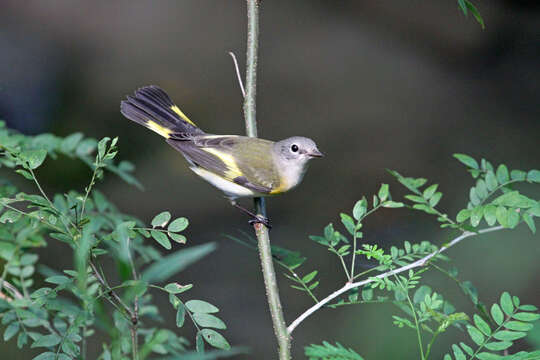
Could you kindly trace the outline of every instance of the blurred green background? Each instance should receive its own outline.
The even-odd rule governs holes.
[[[319,269],[321,284],[317,292],[321,297],[344,284],[338,261],[306,237],[320,232],[328,222],[339,223],[339,212],[348,211],[359,197],[376,192],[381,182],[387,182],[396,200],[404,192],[384,169],[394,169],[408,176],[425,177],[439,184],[444,196],[440,206],[452,215],[466,205],[471,178],[450,154],[460,152],[524,170],[540,167],[540,10],[537,0],[475,1],[486,22],[485,31],[470,17],[465,19],[454,0],[414,1],[303,1],[267,0],[262,3],[257,117],[260,137],[277,140],[297,134],[313,138],[327,157],[313,162],[302,185],[290,194],[268,200],[272,243],[302,252],[309,259],[303,270]],[[216,240],[220,249],[181,274],[178,281],[197,285],[187,296],[208,299],[220,307],[228,328],[224,335],[233,344],[250,346],[252,354],[238,359],[275,359],[275,343],[257,256],[223,236],[249,230],[246,218],[228,205],[219,192],[192,174],[182,157],[156,135],[120,116],[119,101],[142,85],[156,84],[164,88],[185,112],[208,133],[239,134],[244,132],[241,96],[228,50],[236,53],[243,69],[246,33],[245,5],[243,1],[3,1],[0,23],[0,118],[27,135],[48,132],[63,136],[79,130],[92,137],[120,136],[120,159],[132,160],[146,189],[143,193],[111,175],[97,186],[122,209],[148,222],[161,209],[190,219],[188,246]],[[473,281],[483,301],[491,305],[505,289],[521,297],[523,302],[540,305],[540,238],[523,227],[511,232],[500,232],[467,240],[447,253],[461,270],[461,278]],[[391,305],[368,305],[331,310],[323,309],[300,325],[294,332],[293,353],[300,359],[303,345],[328,340],[350,346],[367,359],[418,359],[414,331],[392,327]],[[428,239],[440,245],[452,234],[439,230],[433,217],[400,209],[380,211],[366,222],[365,241],[386,247]],[[83,165],[66,159],[48,160],[38,175],[49,193],[85,187],[91,172]],[[310,298],[288,287],[288,281],[280,276],[280,287],[287,323],[310,305]],[[473,309],[455,284],[433,273],[425,279],[462,310],[471,314]],[[53,243],[41,252],[46,265],[69,267],[73,260],[67,247]],[[465,338],[453,328],[437,345],[433,358],[440,358],[451,343]],[[23,358],[12,342],[0,344],[3,359]],[[175,316],[165,297],[158,300],[166,319]],[[88,349],[101,347],[98,335]],[[180,330],[193,339],[189,326]],[[23,190],[30,185],[17,178]],[[521,348],[533,346],[521,340]]]

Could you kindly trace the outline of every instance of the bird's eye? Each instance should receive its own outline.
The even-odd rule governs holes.
[[[291,147],[291,151],[293,152],[297,152],[299,149],[297,145],[295,144],[294,143]]]

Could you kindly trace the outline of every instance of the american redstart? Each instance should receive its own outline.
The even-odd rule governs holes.
[[[277,142],[245,136],[207,134],[185,115],[172,101],[165,91],[156,86],[147,86],[136,91],[134,95],[121,102],[121,113],[127,118],[152,130],[165,138],[167,142],[184,156],[195,173],[225,193],[232,205],[247,213],[255,219],[251,222],[261,222],[269,227],[269,219],[258,216],[239,206],[235,200],[240,197],[260,197],[283,193],[295,187],[301,182],[310,159],[324,156],[310,138],[295,136]]]

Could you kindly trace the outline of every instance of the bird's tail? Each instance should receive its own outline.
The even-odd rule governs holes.
[[[204,134],[204,132],[181,111],[172,101],[165,91],[157,86],[152,85],[138,89],[133,96],[127,96],[127,99],[121,102],[121,113],[129,119],[153,131],[166,138],[182,138],[191,135]]]

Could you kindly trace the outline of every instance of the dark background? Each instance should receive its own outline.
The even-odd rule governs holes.
[[[396,200],[404,192],[384,169],[394,169],[409,176],[423,176],[439,184],[445,195],[439,206],[452,215],[466,205],[471,178],[451,155],[460,152],[508,164],[509,168],[528,170],[540,166],[540,109],[539,105],[540,15],[537,1],[475,1],[487,24],[484,31],[472,17],[465,18],[454,0],[414,1],[264,1],[262,5],[257,117],[260,137],[277,140],[297,134],[313,138],[327,157],[313,162],[301,187],[288,194],[268,200],[272,243],[300,251],[310,259],[301,269],[305,272],[320,269],[320,298],[344,284],[338,261],[306,237],[320,232],[328,222],[339,223],[339,212],[348,211],[361,196],[375,193],[382,182],[388,183]],[[64,136],[79,131],[96,138],[120,135],[120,158],[132,161],[146,190],[141,192],[111,175],[97,186],[124,211],[148,221],[162,209],[190,219],[188,246],[216,240],[220,249],[179,275],[178,281],[197,285],[185,297],[208,299],[219,307],[229,329],[224,333],[233,345],[249,345],[253,353],[243,359],[275,359],[275,344],[257,255],[225,238],[224,234],[238,235],[238,230],[249,231],[245,217],[230,207],[219,192],[197,178],[186,165],[182,157],[155,135],[119,115],[119,100],[140,86],[156,83],[165,89],[184,111],[206,131],[219,134],[243,134],[242,100],[228,51],[235,51],[244,68],[246,26],[244,1],[72,1],[3,1],[0,16],[0,117],[25,134],[49,132]],[[520,296],[523,302],[540,305],[540,239],[522,226],[516,230],[468,239],[448,252],[461,270],[460,278],[474,281],[485,303],[494,303],[504,289]],[[301,359],[302,346],[327,340],[350,346],[368,359],[418,359],[415,332],[392,327],[391,305],[365,305],[320,311],[301,324],[294,333],[293,352]],[[427,240],[442,244],[453,234],[439,230],[433,217],[402,209],[381,211],[366,221],[364,241],[384,246]],[[85,187],[91,172],[76,162],[63,159],[58,164],[48,160],[40,175],[49,193]],[[309,298],[287,286],[289,281],[280,276],[281,295],[288,324],[311,304]],[[426,279],[462,310],[472,314],[473,308],[455,284],[434,273]],[[46,264],[69,267],[72,261],[69,249],[53,243],[41,253]],[[434,358],[440,358],[451,343],[468,338],[452,328],[435,347]],[[166,298],[158,300],[165,318],[174,318]],[[16,353],[13,340],[0,346],[13,359]],[[195,334],[189,326],[178,331],[193,340]],[[89,348],[101,349],[98,335]],[[521,348],[533,347],[521,340]]]

